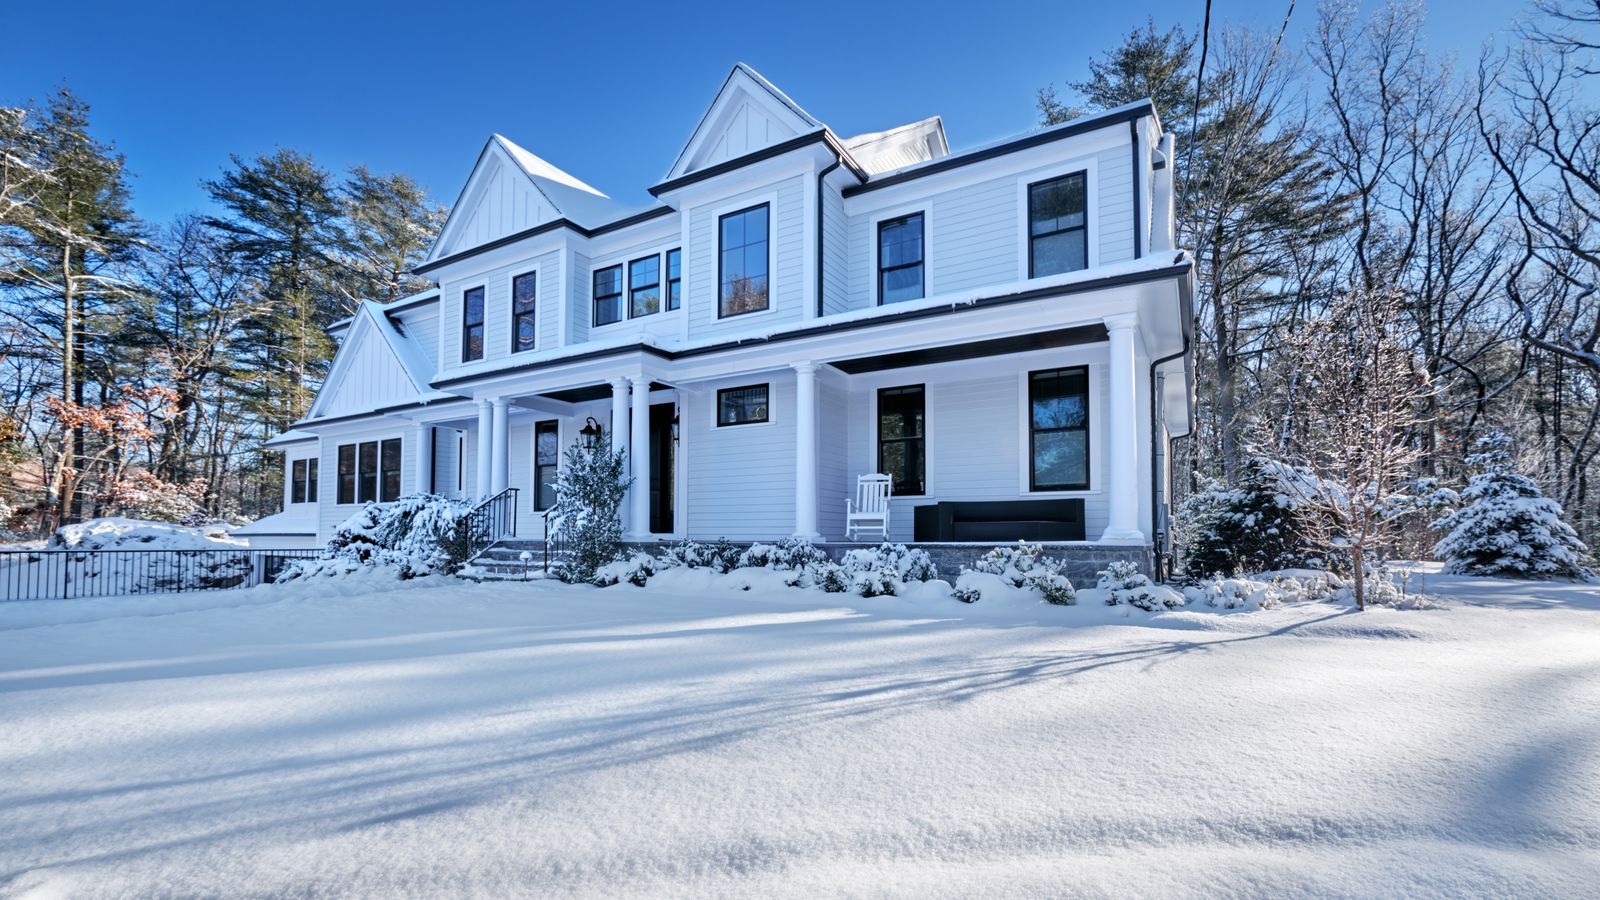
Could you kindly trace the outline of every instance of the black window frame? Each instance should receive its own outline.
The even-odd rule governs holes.
[[[758,383],[718,389],[716,394],[715,415],[717,428],[765,424],[771,422],[771,383]],[[730,421],[723,421],[723,410],[724,396],[736,392],[757,390],[762,390],[765,399],[760,406],[762,413],[761,418],[753,418]]]
[[[547,511],[552,505],[543,501],[543,487],[549,483],[553,492],[555,480],[558,473],[561,454],[559,420],[544,420],[535,423],[534,436],[533,508],[537,512]],[[540,452],[541,447],[540,435],[552,433],[556,434],[556,446],[553,456],[547,461],[541,461]]]
[[[357,444],[339,444],[337,452],[337,485],[336,502],[341,505],[356,504],[357,458]]]
[[[662,262],[660,254],[653,254],[630,260],[627,264],[628,287],[627,292],[627,311],[630,319],[641,318],[664,311],[662,289]],[[643,284],[634,284],[635,266],[651,262],[655,262],[655,281]],[[649,312],[638,312],[636,304],[638,292],[647,290],[655,290],[656,309]]]
[[[681,308],[682,294],[682,253],[681,248],[674,248],[665,252],[663,265],[666,288],[663,294],[663,303],[665,311],[674,311]],[[677,276],[672,275],[675,260],[677,267]]]
[[[510,285],[510,298],[511,326],[510,345],[513,353],[529,351],[537,348],[537,323],[538,297],[537,270],[532,270],[512,277]],[[533,294],[528,298],[529,308],[518,311],[517,287],[525,278],[532,286]],[[533,328],[533,341],[526,346],[521,345],[521,327],[525,319],[531,321]]]
[[[926,242],[925,211],[918,211],[879,221],[877,232],[878,292],[877,301],[879,306],[886,305],[885,294],[885,276],[889,273],[915,268],[919,271],[919,293],[917,297],[909,297],[891,302],[908,302],[926,297]],[[891,266],[884,266],[883,239],[885,229],[909,222],[912,218],[917,220],[919,254],[916,262],[898,264]]]
[[[307,477],[307,464],[309,460],[305,458],[292,460],[290,467],[291,471],[290,484],[290,503],[306,503]]]
[[[461,358],[463,363],[482,360],[486,354],[486,333],[484,327],[487,306],[485,287],[481,285],[463,290],[462,300]],[[479,294],[478,315],[475,322],[470,317],[471,305],[468,298],[475,292]],[[478,355],[471,355],[471,338],[476,328],[478,340]]]
[[[1027,205],[1026,238],[1028,242],[1028,275],[1029,279],[1061,274],[1065,272],[1038,274],[1036,268],[1035,247],[1038,240],[1076,231],[1081,233],[1083,252],[1084,269],[1089,268],[1088,238],[1089,198],[1087,187],[1087,170],[1080,170],[1029,183],[1027,187]],[[1041,234],[1034,234],[1034,206],[1036,189],[1055,183],[1074,179],[1081,181],[1084,207],[1082,225],[1058,229]]]
[[[313,457],[307,459],[307,481],[306,502],[317,502],[319,491],[319,458]]]
[[[915,384],[879,388],[876,394],[875,422],[878,454],[878,472],[888,474],[888,468],[885,464],[884,450],[886,445],[901,445],[914,446],[918,472],[914,490],[903,489],[902,484],[892,484],[894,496],[925,496],[927,492],[927,393],[925,384]],[[883,427],[886,396],[910,397],[914,394],[917,398],[920,419],[918,432],[913,436],[885,437]],[[913,485],[912,481],[905,481],[904,485]]]
[[[388,438],[380,441],[378,450],[379,456],[378,472],[379,484],[379,502],[385,503],[397,501],[402,494],[404,461],[402,438]],[[393,453],[393,466],[390,468],[390,451],[392,447]]]
[[[1088,366],[1071,366],[1032,371],[1028,373],[1026,414],[1028,431],[1028,442],[1029,488],[1031,492],[1086,491],[1091,489],[1092,480],[1091,463],[1092,446],[1091,417],[1091,387]],[[1081,426],[1038,429],[1034,413],[1035,386],[1040,376],[1060,376],[1068,374],[1081,375],[1083,383],[1083,416]],[[1036,436],[1040,434],[1064,433],[1081,430],[1084,436],[1083,482],[1079,483],[1052,485],[1039,483],[1037,470],[1038,456]]]
[[[606,267],[594,269],[591,274],[591,327],[599,327],[618,323],[624,320],[626,311],[623,305],[623,298],[625,294],[623,263],[617,263]],[[599,294],[599,280],[602,275],[615,271],[616,293]],[[601,321],[600,313],[602,300],[615,301],[617,318],[607,321]]]
[[[771,241],[772,227],[770,202],[764,202],[720,215],[717,224],[717,304],[718,320],[768,311],[772,310],[772,283],[771,272],[773,265]],[[724,247],[722,239],[724,223],[731,218],[745,215],[763,209],[766,220],[766,233],[762,243],[765,249],[764,260],[764,304],[759,308],[748,309],[730,313],[725,311],[723,258],[728,248]],[[740,245],[741,249],[751,246],[750,241]]]
[[[357,448],[357,503],[376,502],[379,494],[379,465],[378,440],[359,442]]]

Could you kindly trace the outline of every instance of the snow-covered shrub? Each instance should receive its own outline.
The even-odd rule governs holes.
[[[1217,480],[1208,480],[1202,488],[1190,494],[1179,507],[1177,518],[1186,573],[1194,578],[1291,567],[1303,564],[1308,559],[1308,549],[1300,534],[1297,521],[1300,514],[1294,491],[1284,490],[1283,478],[1304,476],[1275,461],[1257,457],[1246,462],[1237,488],[1229,488]]]
[[[737,567],[765,568],[780,571],[802,571],[829,561],[828,553],[814,546],[808,539],[792,537],[774,544],[754,543],[739,556],[736,563]]]
[[[976,602],[981,596],[986,579],[968,576],[973,574],[995,576],[1010,587],[1035,591],[1049,603],[1057,605],[1072,605],[1076,603],[1076,593],[1069,579],[1062,572],[1063,562],[1042,556],[1042,546],[1019,541],[1019,545],[993,548],[978,559],[972,568],[964,567],[955,589],[956,599],[968,603]]]
[[[846,591],[865,597],[885,595],[897,596],[903,593],[907,582],[923,582],[937,579],[937,571],[926,551],[886,542],[874,549],[857,549],[847,552],[840,564],[813,564],[811,581],[826,591],[842,582]]]
[[[625,475],[626,452],[612,452],[609,434],[602,434],[591,443],[580,441],[569,446],[558,472],[555,488],[557,500],[550,514],[556,535],[567,544],[565,557],[556,568],[556,575],[566,582],[591,582],[599,568],[621,557],[622,526],[620,507],[632,479]]]
[[[401,579],[455,571],[465,561],[464,553],[455,539],[473,505],[468,502],[423,493],[406,496],[385,506],[368,503],[336,528],[328,546],[327,556],[319,560],[303,560],[288,566],[277,580],[284,581],[343,574],[353,570],[351,564],[391,567]]]
[[[1445,572],[1456,574],[1537,579],[1562,578],[1590,581],[1595,575],[1587,566],[1588,548],[1563,518],[1559,503],[1544,496],[1536,483],[1515,471],[1510,454],[1510,437],[1494,431],[1477,440],[1466,464],[1475,472],[1459,498],[1464,507],[1434,524],[1450,531],[1434,548],[1435,555],[1446,561]]]
[[[1106,605],[1126,605],[1147,611],[1157,611],[1182,606],[1185,601],[1184,596],[1170,589],[1152,584],[1133,562],[1126,560],[1116,560],[1097,573],[1097,589],[1106,592]]]
[[[719,574],[724,574],[737,566],[742,555],[741,549],[724,538],[719,538],[715,543],[707,545],[690,540],[681,541],[668,547],[657,559],[657,566],[662,569],[682,567],[687,568],[707,568]]]
[[[1215,576],[1184,588],[1183,593],[1188,603],[1203,603],[1214,608],[1229,609],[1270,609],[1281,605],[1283,595],[1277,580],[1269,582],[1243,577],[1225,578],[1221,576]]]
[[[636,552],[629,559],[613,561],[599,568],[592,579],[593,584],[604,587],[624,582],[640,587],[645,586],[650,578],[657,573],[657,559],[644,552]]]

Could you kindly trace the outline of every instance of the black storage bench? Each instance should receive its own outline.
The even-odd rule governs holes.
[[[1084,500],[1079,498],[995,501],[944,501],[914,507],[914,540],[918,542],[993,542],[1000,544],[1019,541],[1085,541]]]

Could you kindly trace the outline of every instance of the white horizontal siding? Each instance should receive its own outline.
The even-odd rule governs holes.
[[[1132,160],[1127,146],[1103,151],[1097,156],[1099,218],[1099,264],[1104,265],[1134,259],[1133,188]]]
[[[824,228],[824,313],[829,314],[846,311],[849,307],[849,277],[850,255],[852,251],[849,224],[838,188],[824,183],[822,188]]]
[[[691,538],[708,540],[717,538],[775,540],[794,533],[794,499],[795,433],[793,376],[777,373],[708,383],[688,396],[686,420],[679,423],[688,433],[683,453],[689,474],[687,490],[688,533]],[[772,421],[763,425],[718,427],[713,423],[716,388],[769,383]]]

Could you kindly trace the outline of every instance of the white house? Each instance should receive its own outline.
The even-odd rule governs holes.
[[[746,65],[734,66],[643,210],[628,208],[498,134],[484,145],[436,244],[420,268],[438,288],[386,306],[368,303],[332,329],[342,344],[308,417],[274,442],[286,452],[286,511],[252,530],[317,543],[361,505],[418,491],[485,499],[515,488],[517,538],[540,539],[562,448],[597,426],[628,452],[633,479],[624,522],[631,540],[844,538],[846,501],[861,474],[885,472],[894,479],[890,536],[899,541],[1075,540],[1146,549],[1165,529],[1169,440],[1190,430],[1192,258],[1173,244],[1172,140],[1148,101],[954,153],[938,117],[854,137],[840,137]]]

